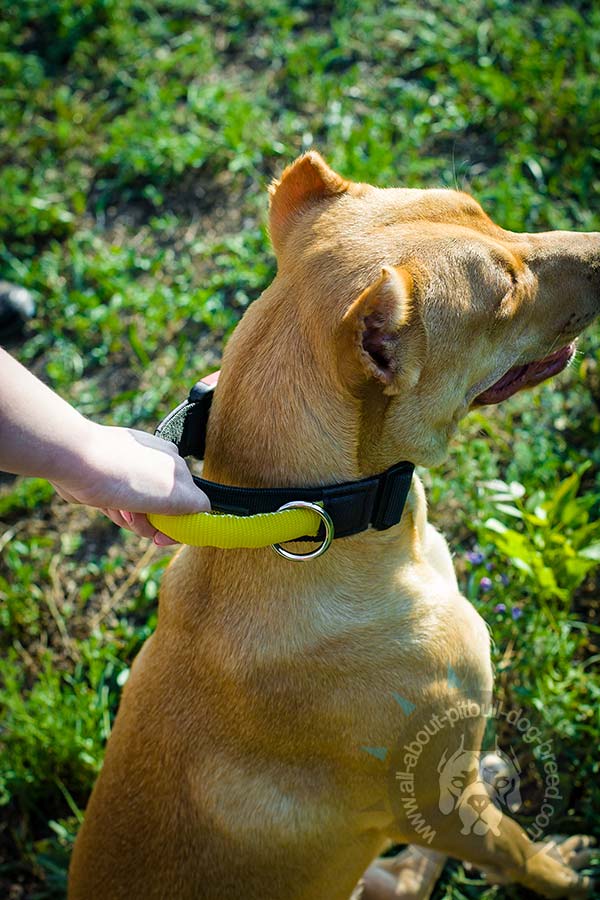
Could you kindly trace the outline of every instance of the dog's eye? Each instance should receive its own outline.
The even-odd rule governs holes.
[[[455,776],[451,781],[451,785],[456,788],[458,789],[462,789],[464,781],[461,777]]]
[[[501,776],[496,779],[495,786],[498,788],[502,788],[506,787],[510,785],[510,779],[506,777]]]

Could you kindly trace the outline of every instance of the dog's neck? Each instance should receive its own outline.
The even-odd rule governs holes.
[[[361,477],[357,460],[358,416],[323,372],[315,359],[313,347],[298,334],[290,339],[290,330],[300,330],[298,322],[283,321],[283,308],[272,302],[267,292],[248,312],[226,349],[218,385],[210,416],[204,474],[208,479],[250,487],[329,484]],[[289,357],[291,345],[297,353],[296,360]],[[266,317],[270,326],[267,334],[263,331]],[[271,307],[266,316],[264,305]],[[261,305],[261,315],[254,315]]]
[[[383,460],[378,446],[387,398],[378,390],[368,391],[361,397],[351,397],[341,384],[334,364],[317,340],[311,338],[293,307],[279,303],[274,284],[249,310],[226,348],[209,424],[204,476],[210,480],[249,487],[270,487],[324,485],[356,480],[383,471],[402,457]],[[296,358],[289,356],[292,347]]]
[[[290,304],[281,304],[273,285],[248,311],[227,346],[210,416],[203,476],[209,480],[248,487],[321,486],[352,481],[381,472],[402,458],[382,460],[377,447],[386,399],[379,390],[361,397],[350,397],[334,371],[334,361],[324,358],[323,348],[303,334],[303,328]],[[368,530],[350,539],[333,542],[325,557],[333,562],[339,558],[339,579],[342,584],[356,566],[365,565],[354,553],[363,543],[373,564],[386,567],[401,549],[413,554],[426,523],[426,503],[422,486],[415,476],[401,522],[387,531]],[[272,578],[279,558],[269,553],[264,561],[266,578]],[[294,567],[294,577],[300,575],[299,567]],[[390,557],[390,543],[396,546]],[[290,358],[292,348],[297,357]]]

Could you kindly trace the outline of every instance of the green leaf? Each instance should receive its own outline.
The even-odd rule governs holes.
[[[521,571],[524,572],[528,575],[533,575],[533,570],[530,565],[520,558],[518,557],[512,557],[511,561],[514,566]]]
[[[600,562],[600,542],[592,544],[579,551],[579,555],[585,559],[594,560],[592,561]]]
[[[516,499],[520,499],[525,495],[526,491],[524,485],[517,481],[513,481],[508,485],[511,495]]]
[[[523,519],[523,513],[517,508],[508,504],[504,503],[496,503],[496,509],[508,515],[518,519]]]
[[[504,534],[507,530],[507,526],[505,525],[497,519],[492,517],[487,519],[484,523],[484,528],[499,534]]]

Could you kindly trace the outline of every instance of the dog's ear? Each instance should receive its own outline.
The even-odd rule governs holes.
[[[455,800],[453,796],[446,790],[441,790],[440,792],[439,803],[438,803],[440,811],[445,815],[449,815],[454,809],[455,805]]]
[[[273,182],[269,188],[270,200],[270,216],[269,221],[271,239],[276,252],[282,247],[289,229],[298,213],[306,204],[344,193],[352,183],[344,179],[329,167],[317,151],[309,151],[285,169],[280,179]]]
[[[411,274],[406,268],[385,266],[376,282],[363,291],[346,312],[343,318],[344,346],[340,348],[342,365],[347,369],[349,365],[354,367],[354,380],[356,380],[356,359],[359,364],[358,369],[360,376],[375,379],[381,383],[386,394],[396,394],[403,388],[413,387],[419,377],[424,349],[425,335],[417,317],[412,315],[413,309],[412,297],[413,281]]]
[[[446,764],[447,760],[447,748],[445,748],[443,752],[442,756],[438,764],[437,770],[439,774],[440,773],[442,772]]]

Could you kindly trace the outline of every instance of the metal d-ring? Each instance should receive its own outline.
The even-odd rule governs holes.
[[[317,549],[306,554],[294,553],[284,549],[280,544],[272,544],[272,549],[278,554],[288,560],[301,561],[305,561],[315,559],[324,554],[329,547],[334,537],[334,527],[333,522],[329,514],[318,504],[306,501],[297,500],[285,504],[278,509],[277,512],[288,509],[295,508],[306,508],[318,514],[324,525],[325,531],[325,535],[322,542]]]

